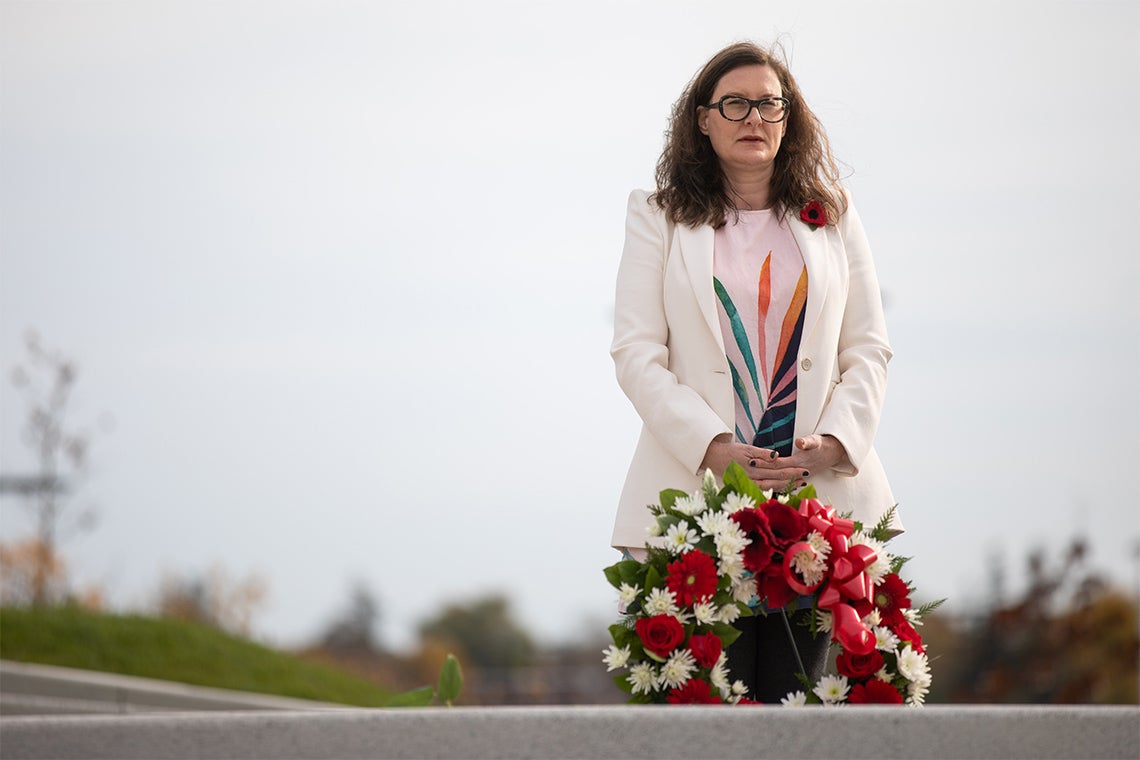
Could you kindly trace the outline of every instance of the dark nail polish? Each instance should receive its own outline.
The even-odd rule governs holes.
[[[776,451],[772,451],[769,457],[773,459],[777,457],[777,453]]]
[[[756,466],[756,462],[755,459],[751,459],[750,461],[749,459],[749,465],[750,467],[754,467]]]
[[[802,476],[806,478],[807,477],[809,476],[809,472],[807,471],[803,471],[802,474]]]

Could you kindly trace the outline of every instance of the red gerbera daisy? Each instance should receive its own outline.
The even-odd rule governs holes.
[[[702,551],[694,549],[684,554],[677,560],[667,565],[668,575],[665,581],[666,588],[674,594],[678,604],[682,606],[690,606],[696,602],[702,601],[716,593],[718,582],[718,576],[716,564],[712,557]]]
[[[882,580],[874,589],[874,602],[875,606],[885,618],[893,618],[901,615],[901,610],[911,608],[911,602],[909,595],[910,591],[906,583],[895,573],[885,576]]]

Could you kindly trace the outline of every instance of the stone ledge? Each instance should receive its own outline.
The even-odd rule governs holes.
[[[833,708],[622,707],[532,707],[377,710],[352,709],[328,712],[182,714],[82,717],[21,717],[0,719],[0,758],[209,758],[242,757],[305,758],[525,758],[534,757],[619,758],[715,757],[730,758],[1140,758],[1140,707],[931,706],[924,709],[860,706]]]

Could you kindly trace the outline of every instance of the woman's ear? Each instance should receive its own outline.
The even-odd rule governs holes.
[[[697,107],[697,121],[698,127],[701,133],[707,136],[708,134],[708,122],[710,111],[710,109],[702,107]]]

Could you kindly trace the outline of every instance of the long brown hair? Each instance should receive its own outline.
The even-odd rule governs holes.
[[[674,105],[664,149],[656,167],[656,190],[652,198],[674,223],[695,227],[705,224],[718,228],[725,224],[727,214],[735,208],[728,195],[719,161],[709,140],[698,128],[698,107],[709,103],[717,84],[726,73],[742,66],[759,64],[770,67],[778,77],[784,97],[790,101],[786,130],[774,163],[771,192],[774,205],[782,215],[817,200],[825,207],[829,224],[834,224],[847,207],[846,197],[840,185],[838,168],[822,125],[804,100],[793,77],[778,55],[753,43],[743,42],[726,47],[711,58],[689,84]]]

